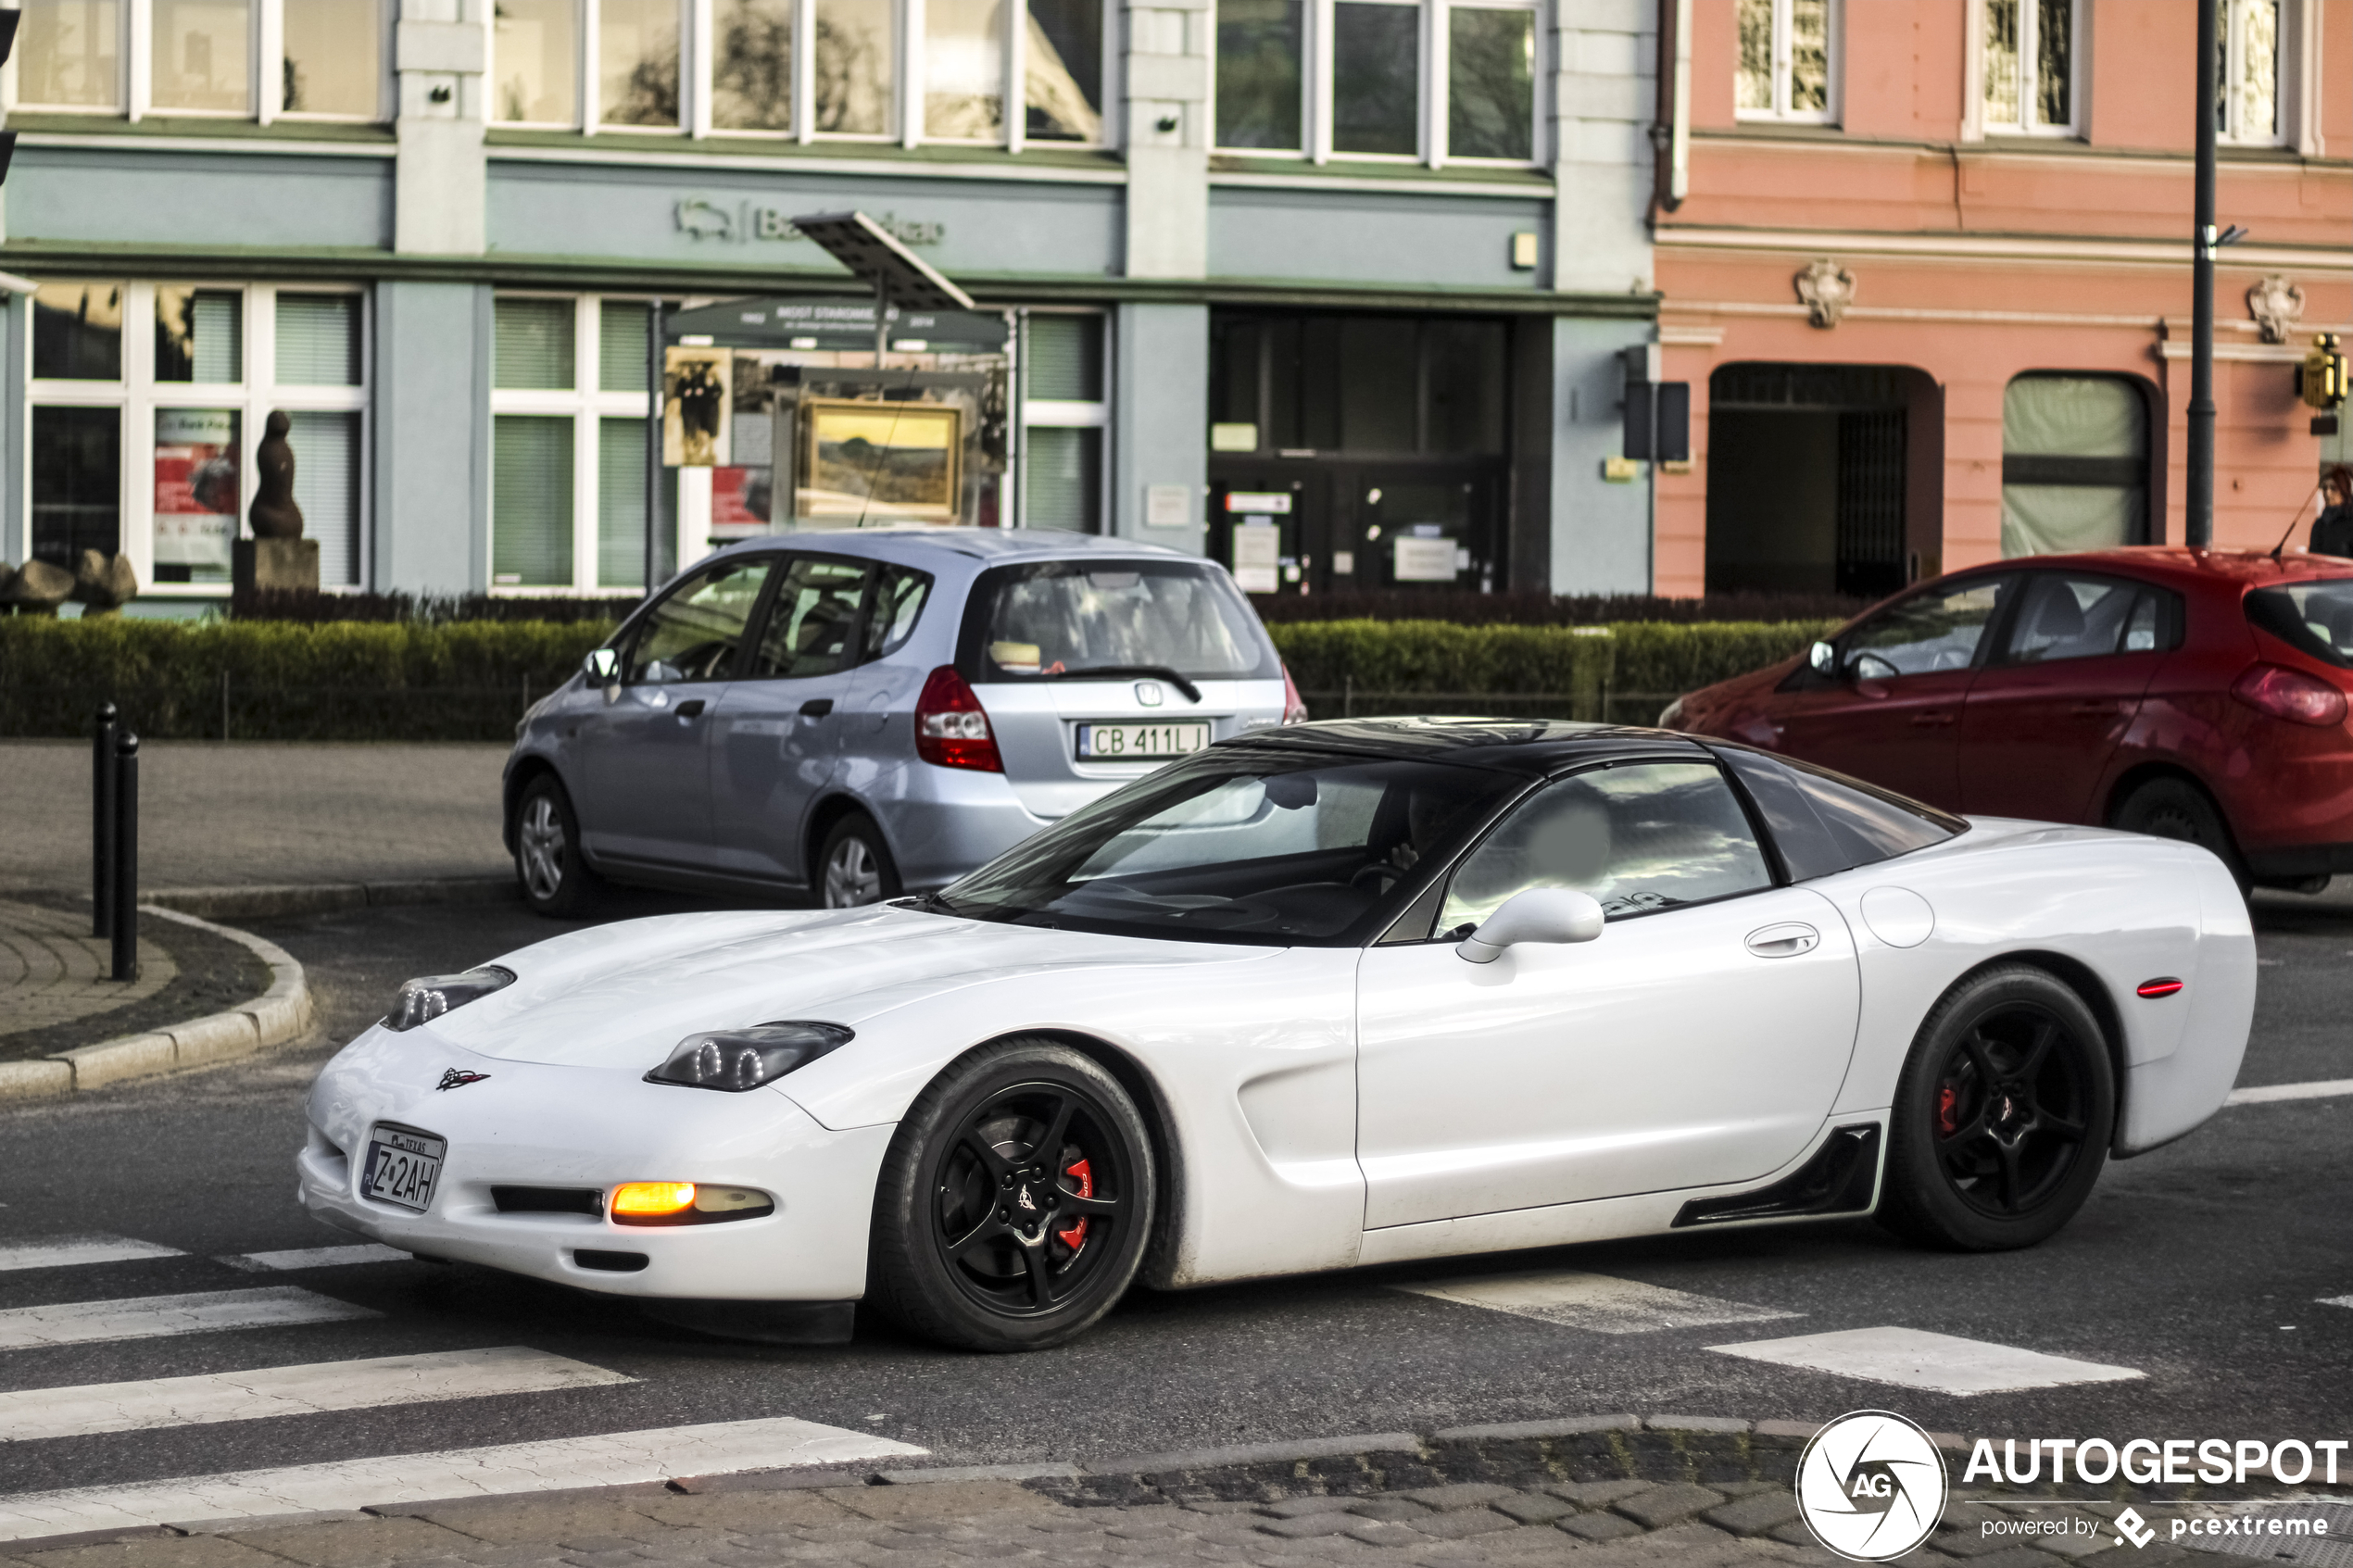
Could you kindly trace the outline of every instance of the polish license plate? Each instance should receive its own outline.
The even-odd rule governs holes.
[[[422,1213],[429,1209],[440,1174],[447,1148],[446,1140],[434,1135],[389,1124],[379,1124],[372,1127],[360,1185],[362,1196]]]
[[[1182,723],[1082,723],[1076,726],[1076,758],[1080,760],[1151,760],[1176,758],[1208,746],[1211,739],[1211,726],[1205,722]]]

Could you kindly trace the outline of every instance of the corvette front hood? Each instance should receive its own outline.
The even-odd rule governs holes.
[[[812,1019],[851,1025],[919,997],[1022,974],[1109,966],[1162,967],[1239,960],[1279,950],[1134,938],[977,922],[902,909],[870,908],[826,912],[712,912],[626,922],[568,934],[493,960],[517,974],[516,983],[426,1025],[418,1033],[485,1056],[549,1064],[648,1070],[687,1034],[775,1020]]]

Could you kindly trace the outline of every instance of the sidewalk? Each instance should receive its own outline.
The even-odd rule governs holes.
[[[9,1044],[8,1037],[73,1022],[143,1001],[166,988],[179,972],[171,955],[143,930],[138,947],[139,978],[120,985],[111,981],[111,941],[91,936],[88,910],[69,910],[0,898],[0,1052]]]
[[[158,742],[140,753],[140,880],[143,890],[512,876],[501,838],[499,782],[507,747],[494,744],[346,744]],[[86,742],[0,740],[0,795],[12,830],[0,842],[0,893],[36,890],[85,896],[90,885],[90,747]]]

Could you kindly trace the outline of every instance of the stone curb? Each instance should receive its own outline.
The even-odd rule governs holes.
[[[312,1001],[301,965],[281,947],[258,936],[170,908],[143,904],[144,913],[212,933],[245,947],[268,965],[272,980],[264,992],[233,1009],[192,1019],[181,1023],[61,1051],[34,1061],[0,1062],[0,1100],[36,1098],[94,1089],[120,1082],[230,1060],[281,1044],[302,1034],[312,1021]]]
[[[211,918],[268,917],[329,912],[358,908],[421,904],[497,902],[520,898],[520,889],[511,875],[321,884],[160,889],[149,894],[145,902],[159,909]]]

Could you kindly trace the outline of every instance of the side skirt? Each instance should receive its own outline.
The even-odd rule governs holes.
[[[1747,1221],[1866,1213],[1872,1208],[1880,1175],[1881,1134],[1878,1123],[1838,1127],[1806,1163],[1776,1183],[1751,1192],[1696,1199],[1685,1203],[1672,1223],[1674,1228]]]

